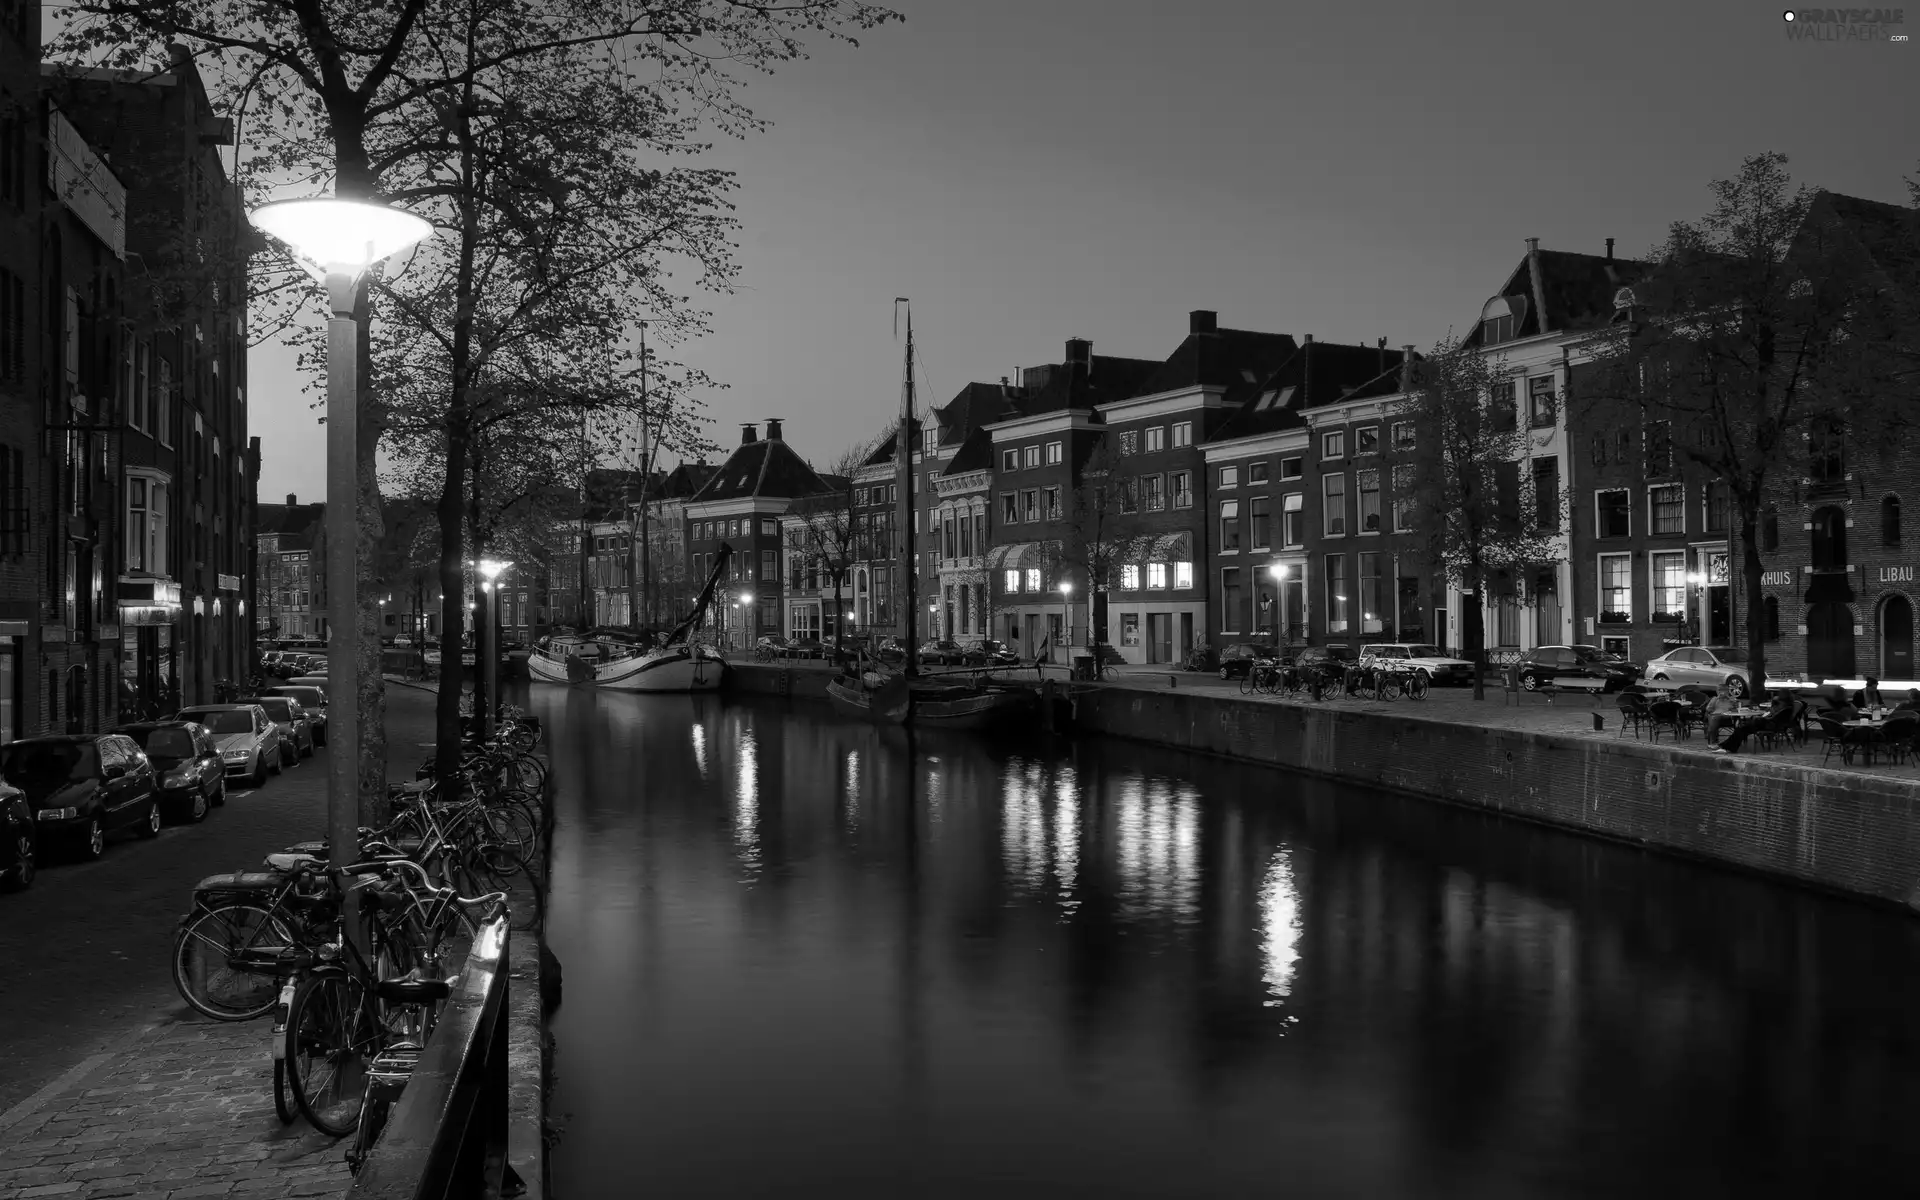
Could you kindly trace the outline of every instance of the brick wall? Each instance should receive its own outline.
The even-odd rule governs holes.
[[[1747,869],[1863,897],[1920,908],[1920,781],[1850,776],[1747,758],[1727,760],[1637,743],[1480,728],[1410,716],[1249,702],[1188,692],[1095,688],[1077,694],[1073,719],[1081,730],[1264,763],[1559,826]]]

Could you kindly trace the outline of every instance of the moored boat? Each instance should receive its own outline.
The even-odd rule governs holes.
[[[719,689],[727,667],[723,659],[708,647],[689,641],[691,633],[701,625],[732,555],[731,546],[721,545],[712,572],[690,615],[665,637],[658,647],[650,647],[622,631],[599,631],[587,634],[563,634],[540,639],[528,656],[529,677],[542,682],[586,685],[610,690],[644,692],[689,692]]]

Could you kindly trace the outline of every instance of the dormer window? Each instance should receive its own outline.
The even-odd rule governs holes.
[[[930,428],[923,431],[923,453],[930,454],[937,452],[939,441],[939,432],[937,428]]]
[[[1519,326],[1525,315],[1526,304],[1523,297],[1513,296],[1498,296],[1489,301],[1483,309],[1481,321],[1482,345],[1491,345],[1512,340],[1518,335]]]

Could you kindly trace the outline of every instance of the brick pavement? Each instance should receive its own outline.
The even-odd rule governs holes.
[[[177,1003],[154,1019],[140,1023],[0,1115],[0,1200],[52,1197],[175,1200],[221,1197],[231,1200],[344,1194],[350,1182],[341,1142],[311,1132],[302,1121],[283,1128],[274,1112],[268,1026],[266,1022],[212,1023]],[[414,688],[389,688],[389,772],[396,778],[411,778],[420,757],[419,744],[431,739],[432,696]],[[260,846],[261,855],[279,847]],[[189,897],[178,897],[183,912]]]

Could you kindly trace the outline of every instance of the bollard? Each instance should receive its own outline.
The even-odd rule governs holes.
[[[1605,725],[1605,715],[1597,711],[1592,713],[1594,731],[1599,732],[1604,731]]]

